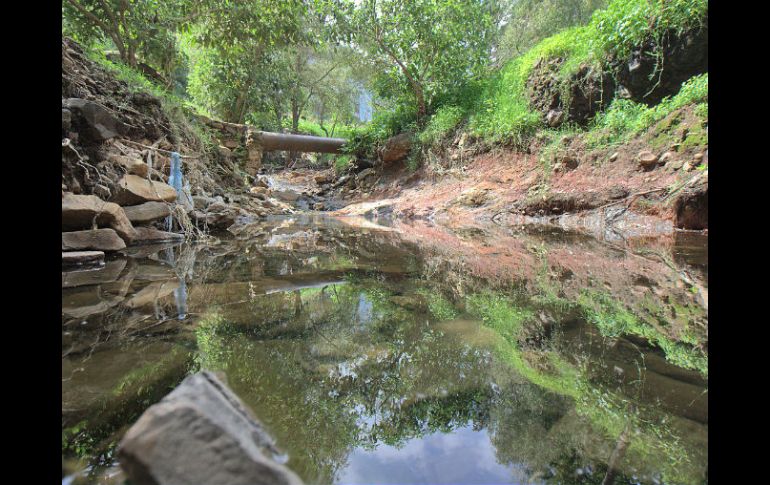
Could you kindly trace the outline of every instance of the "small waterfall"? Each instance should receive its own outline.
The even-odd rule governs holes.
[[[172,186],[176,191],[177,195],[177,203],[189,208],[193,206],[192,198],[190,194],[190,189],[189,182],[185,182],[181,169],[181,158],[179,152],[172,152],[171,157],[171,166],[168,184]],[[166,227],[168,231],[172,230],[173,216],[169,215],[166,220]]]

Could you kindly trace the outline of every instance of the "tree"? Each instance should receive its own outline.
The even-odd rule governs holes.
[[[503,31],[496,53],[497,62],[501,64],[511,58],[522,54],[541,40],[569,27],[587,24],[594,10],[605,7],[609,0],[513,0],[506,9]]]
[[[98,39],[110,39],[119,52],[121,60],[130,66],[137,67],[137,53],[141,53],[144,58],[167,70],[169,65],[169,53],[174,53],[175,42],[173,32],[185,7],[185,2],[181,0],[164,1],[158,0],[64,0],[62,4],[63,16],[67,24],[81,41],[90,41]]]
[[[482,74],[490,58],[490,51],[497,34],[497,21],[500,12],[496,2],[488,0],[363,0],[359,2],[340,0],[335,16],[341,27],[350,33],[350,40],[362,48],[372,61],[381,65],[386,79],[381,85],[390,84],[396,94],[408,94],[415,106],[418,120],[423,120],[436,98],[460,87],[468,81]]]

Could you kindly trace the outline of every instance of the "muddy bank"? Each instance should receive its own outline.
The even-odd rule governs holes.
[[[673,234],[676,230],[703,230],[708,228],[708,143],[682,146],[681,140],[686,139],[695,128],[687,123],[700,123],[686,107],[675,115],[678,128],[669,130],[670,119],[655,126],[641,136],[619,147],[590,150],[580,135],[568,137],[561,149],[552,151],[536,140],[524,151],[502,147],[474,155],[458,143],[448,148],[444,159],[452,168],[428,165],[413,173],[400,162],[390,164],[380,163],[371,168],[345,175],[329,185],[329,190],[348,205],[335,213],[342,215],[394,216],[398,218],[430,220],[454,226],[480,221],[489,221],[503,226],[548,225],[583,231],[603,239],[615,240]]]

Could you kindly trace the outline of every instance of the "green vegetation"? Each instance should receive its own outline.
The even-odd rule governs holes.
[[[600,70],[613,56],[623,58],[633,46],[639,46],[648,40],[657,39],[670,32],[682,32],[702,23],[707,13],[707,2],[703,0],[677,0],[672,2],[657,0],[640,0],[626,1],[614,0],[605,9],[595,11],[588,25],[572,27],[545,39],[524,54],[507,63],[488,84],[469,119],[470,131],[489,140],[522,142],[543,126],[539,115],[530,108],[526,84],[537,61],[558,58],[564,59],[559,71],[560,82],[566,83],[582,64],[589,64]],[[637,128],[665,111],[690,102],[701,102],[708,89],[707,75],[692,79],[682,95],[671,99],[655,113],[643,114],[643,108],[629,101],[616,100],[613,113],[603,122],[614,127],[620,123],[633,124]]]
[[[415,170],[433,147],[439,147],[460,129],[487,143],[526,144],[535,134],[544,133],[554,151],[559,149],[561,133],[581,133],[585,128],[561,127],[556,136],[544,127],[541,114],[532,108],[527,83],[538,63],[558,59],[557,82],[565,109],[569,103],[569,84],[582,66],[613,74],[613,61],[627,57],[633,48],[647,45],[656,56],[664,39],[696,28],[708,18],[707,0],[524,0],[508,2],[452,0],[405,2],[401,0],[290,0],[266,0],[256,5],[219,0],[158,2],[151,0],[116,1],[68,0],[63,3],[63,32],[90,46],[119,76],[177,106],[229,122],[246,122],[265,129],[349,138],[348,154],[372,158],[385,139],[401,132],[412,132],[420,146],[408,163]],[[652,107],[617,98],[587,126],[586,145],[595,148],[621,143],[650,128],[677,110],[694,104],[694,112],[701,120],[708,120],[708,74],[702,74],[685,83],[679,93]],[[375,118],[364,124],[356,118],[362,94],[371,95]],[[706,130],[695,128],[681,144],[684,148],[707,142]],[[120,62],[107,61],[103,53],[116,48]],[[322,158],[339,170],[348,160]]]
[[[688,105],[694,105],[696,114],[701,118],[708,119],[708,73],[693,77],[683,84],[679,92],[675,96],[665,98],[658,104],[651,107],[625,99],[615,99],[608,109],[597,116],[586,139],[590,146],[595,146],[624,142],[633,136],[643,132],[658,122],[671,115],[676,111]],[[701,144],[708,140],[689,138],[684,143]]]

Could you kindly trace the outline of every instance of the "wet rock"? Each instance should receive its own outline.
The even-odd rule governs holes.
[[[122,272],[126,265],[126,259],[115,259],[110,261],[106,261],[104,266],[98,269],[62,271],[62,279],[61,288],[67,288],[95,285],[116,281]]]
[[[178,280],[169,280],[165,281],[157,281],[149,284],[136,293],[129,299],[123,303],[128,308],[135,309],[154,304],[157,301],[172,294],[179,286]]]
[[[268,434],[240,399],[221,381],[211,373],[204,371],[186,378],[177,388],[158,403],[149,408],[128,431],[119,445],[117,455],[121,465],[133,484],[140,485],[189,485],[205,483],[211,485],[254,485],[258,484],[297,485],[303,483],[292,471],[269,458],[276,450]]]
[[[112,202],[106,202],[93,195],[77,195],[66,192],[62,198],[62,230],[67,231],[81,229],[92,229],[96,225],[108,225],[127,243],[131,241],[135,235],[135,230],[126,215],[122,207]]]
[[[300,194],[290,189],[284,190],[272,190],[271,195],[276,198],[285,202],[295,202],[299,198]]]
[[[81,231],[67,232],[62,233],[62,251],[79,251],[86,250],[109,251],[117,251],[125,248],[126,244],[113,229],[105,228],[103,229],[97,229]]]
[[[134,224],[139,224],[151,222],[160,219],[164,218],[171,214],[171,209],[168,203],[161,202],[146,202],[146,203],[134,206],[126,206],[122,208],[130,221]]]
[[[200,227],[204,227],[226,229],[236,222],[239,216],[248,214],[241,209],[232,206],[220,201],[215,201],[206,208],[205,212],[198,210],[192,211],[192,220]]]
[[[103,106],[95,102],[77,98],[70,98],[62,101],[62,108],[65,108],[77,115],[77,121],[82,125],[78,131],[82,133],[87,137],[99,142],[101,142],[119,135],[123,135],[127,133],[129,127],[115,117],[112,112]]]
[[[184,240],[184,236],[180,234],[163,231],[150,227],[135,227],[136,236],[132,242],[133,245],[154,244],[166,242],[178,242]]]
[[[403,133],[387,139],[381,151],[381,158],[384,163],[391,163],[402,160],[408,155],[412,145],[411,134],[407,133]]]
[[[177,196],[176,190],[169,185],[161,182],[152,181],[135,175],[128,174],[122,177],[118,183],[112,201],[122,206],[126,206],[140,204],[150,201],[161,201],[172,202],[176,200]]]
[[[73,251],[71,252],[62,252],[62,266],[90,266],[95,265],[100,266],[104,264],[104,252],[100,251]]]
[[[656,155],[649,151],[642,151],[637,155],[637,159],[639,164],[642,169],[648,170],[655,167],[658,163],[659,159]]]
[[[111,154],[108,158],[108,160],[124,168],[128,174],[135,175],[146,179],[148,173],[149,167],[143,160],[127,156],[115,154]]]

